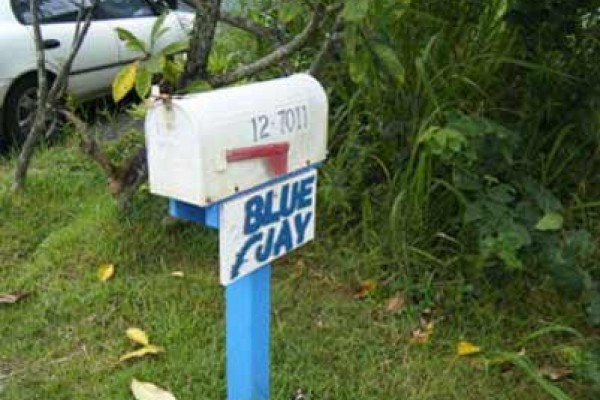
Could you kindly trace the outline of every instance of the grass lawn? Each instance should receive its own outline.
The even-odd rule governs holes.
[[[109,197],[101,173],[72,145],[41,151],[33,164],[26,194],[16,196],[9,191],[13,161],[0,160],[0,293],[31,292],[29,297],[15,304],[0,304],[0,400],[133,399],[128,387],[132,377],[155,383],[172,391],[180,399],[225,399],[223,297],[217,274],[217,234],[192,224],[166,222],[166,201],[143,191],[136,197],[134,211],[126,215],[120,213]],[[556,301],[550,289],[542,287],[522,298],[509,298],[503,302],[454,300],[450,295],[453,282],[428,285],[434,304],[434,330],[426,344],[411,344],[411,333],[418,325],[424,308],[410,298],[399,314],[386,313],[386,302],[397,291],[403,291],[402,281],[380,286],[362,300],[355,299],[355,285],[371,276],[367,265],[360,273],[343,264],[356,264],[356,260],[345,259],[335,240],[320,241],[276,264],[274,279],[272,341],[272,399],[288,399],[300,387],[311,399],[360,400],[407,399],[552,399],[536,379],[541,379],[536,367],[563,365],[568,354],[589,338],[554,332],[524,343],[526,336],[552,325],[574,326],[584,333],[581,309]],[[119,357],[134,348],[125,335],[125,329],[136,326],[148,332],[151,342],[166,348],[163,354],[118,364]],[[597,399],[583,381],[573,376],[557,384],[574,399]],[[532,361],[529,372],[511,363],[494,362],[503,351],[516,357],[523,348]],[[482,346],[484,353],[471,357],[457,357],[456,343],[465,339]],[[102,263],[115,264],[116,275],[106,283],[98,282],[97,268]],[[172,271],[185,271],[184,278],[171,276]]]

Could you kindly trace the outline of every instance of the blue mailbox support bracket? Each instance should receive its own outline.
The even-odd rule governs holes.
[[[270,340],[270,320],[271,266],[267,265],[242,278],[225,288],[226,312],[226,359],[227,381],[227,400],[268,400],[270,396],[269,356]],[[199,207],[175,200],[170,200],[169,209],[172,216],[181,219],[219,229],[219,218],[220,204],[215,204],[208,207]]]

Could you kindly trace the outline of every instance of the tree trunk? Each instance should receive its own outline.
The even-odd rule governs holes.
[[[34,40],[36,52],[38,80],[38,93],[37,106],[34,123],[28,135],[18,159],[13,186],[13,191],[23,191],[30,162],[36,145],[45,128],[45,110],[48,94],[46,69],[45,68],[45,53],[42,43],[43,40],[40,25],[38,8],[39,0],[30,0],[29,4],[32,16],[32,23]]]
[[[30,162],[36,145],[40,138],[44,133],[46,126],[45,113],[37,112],[32,130],[28,135],[18,159],[14,178],[13,191],[18,192],[24,190],[25,183]]]

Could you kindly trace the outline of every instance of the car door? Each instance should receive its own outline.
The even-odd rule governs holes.
[[[149,44],[152,30],[152,28],[158,17],[158,9],[145,0],[99,0],[97,7],[97,16],[109,26],[118,40],[116,28],[123,28],[131,32],[138,38]],[[186,36],[183,29],[182,25],[179,21],[176,14],[171,12],[165,20],[164,27],[169,28],[157,43],[155,49],[159,49],[175,41],[184,40]],[[119,58],[121,63],[126,63],[138,59],[142,54],[135,50],[128,48],[123,42],[119,42]]]
[[[90,97],[108,90],[114,77],[118,71],[119,57],[117,43],[109,27],[103,21],[93,21],[77,56],[74,61],[69,81],[69,91],[79,97]],[[42,35],[46,49],[46,53],[48,68],[54,72],[58,72],[71,51],[75,29],[81,3],[77,1],[67,0],[39,0],[39,11]],[[29,6],[29,0],[13,0],[14,12],[24,25],[30,25],[32,17]]]

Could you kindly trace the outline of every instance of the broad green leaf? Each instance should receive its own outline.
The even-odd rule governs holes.
[[[177,82],[180,76],[183,71],[183,66],[180,64],[170,60],[166,60],[163,71],[164,76],[167,81],[174,84]]]
[[[207,81],[203,80],[195,80],[197,81],[193,81],[185,87],[184,91],[187,93],[199,93],[207,91],[211,89],[210,85]]]
[[[145,332],[138,328],[129,328],[126,332],[127,337],[131,340],[143,346],[148,346],[149,344],[149,340],[147,335]]]
[[[136,79],[136,84],[135,88],[137,93],[139,97],[143,99],[147,97],[148,93],[150,92],[152,81],[152,75],[148,69],[143,66],[139,68]]]
[[[278,10],[280,19],[284,22],[289,23],[294,20],[303,13],[303,8],[302,3],[294,0],[292,1],[288,1],[280,5]]]
[[[167,13],[163,13],[160,17],[158,17],[154,24],[152,28],[151,35],[151,48],[153,49],[156,43],[164,33],[168,32],[168,28],[162,29],[163,26],[166,18],[168,14]]]
[[[153,384],[148,382],[144,382],[133,379],[130,387],[133,394],[136,400],[176,400],[175,396],[171,393]]]
[[[589,323],[593,326],[596,327],[600,326],[600,291],[598,288],[594,288],[591,292],[590,301],[588,306],[586,309]]]
[[[136,83],[136,79],[139,62],[134,62],[124,67],[118,74],[113,82],[112,88],[113,98],[116,103],[120,102],[134,87]]]
[[[357,51],[355,57],[349,62],[349,67],[350,76],[354,83],[361,84],[366,80],[369,67],[371,63],[369,54],[364,51]]]
[[[387,70],[390,75],[394,77],[399,85],[403,85],[405,81],[405,70],[396,53],[393,49],[386,45],[381,43],[375,43],[372,47],[380,61]]]
[[[153,74],[161,74],[164,69],[164,67],[166,63],[166,58],[164,55],[158,54],[153,54],[145,64],[145,67]]]
[[[563,226],[564,220],[563,216],[558,213],[552,212],[548,213],[536,224],[535,229],[539,231],[556,231],[561,230]]]
[[[170,44],[161,50],[160,53],[161,54],[165,56],[173,55],[179,53],[183,52],[187,50],[190,44],[186,41],[178,41],[180,42],[175,42]]]
[[[148,51],[143,41],[138,38],[131,32],[125,29],[121,28],[116,28],[117,34],[120,40],[126,43],[127,48],[132,50],[141,52],[148,55]]]
[[[359,21],[363,19],[367,16],[369,9],[370,4],[370,0],[347,0],[345,4],[343,12],[343,17],[346,21],[350,22],[354,22]]]

